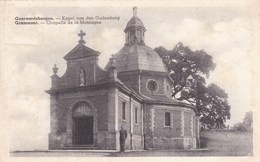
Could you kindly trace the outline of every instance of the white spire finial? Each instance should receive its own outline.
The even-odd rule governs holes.
[[[135,7],[137,6],[133,7],[133,16],[135,16],[136,18],[137,14],[137,7]]]

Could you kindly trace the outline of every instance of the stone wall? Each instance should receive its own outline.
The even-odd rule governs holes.
[[[103,91],[96,91],[95,93],[87,92],[78,92],[62,93],[56,96],[51,98],[51,132],[49,136],[49,141],[50,149],[54,149],[56,148],[69,146],[73,144],[73,129],[72,110],[75,104],[82,101],[90,104],[93,112],[94,121],[93,126],[94,124],[94,145],[98,145],[98,138],[104,131],[108,131],[108,99],[107,92]],[[106,139],[108,139],[108,135],[106,135]]]
[[[159,137],[161,136],[169,138],[174,137],[180,137],[181,135],[181,111],[179,110],[174,110],[167,108],[169,109],[155,109],[155,113],[156,115],[154,117],[154,136]],[[171,117],[171,125],[169,126],[165,126],[165,112],[169,112]]]
[[[96,144],[97,149],[100,149],[105,150],[103,149],[109,150],[113,150],[117,149],[116,146],[116,139],[117,141],[119,134],[118,136],[118,132],[113,132],[115,133],[104,131],[99,131],[97,134],[97,146]]]
[[[184,127],[184,137],[192,137],[193,125],[193,117],[190,112],[184,112],[184,124],[185,122]]]
[[[132,88],[136,91],[138,92],[140,87],[139,86],[139,82],[140,82],[139,78],[140,76],[138,72],[125,72],[121,73],[118,73],[118,78],[125,84]]]
[[[153,93],[156,94],[166,94],[164,84],[164,77],[163,77],[159,75],[141,75],[141,86],[140,84],[141,89],[141,93],[146,95],[150,95],[152,94],[151,91],[148,90],[147,85],[148,87],[148,82],[151,80],[155,81],[157,84],[157,90]]]
[[[97,123],[97,127],[99,131],[105,131],[109,128],[107,128],[108,123],[107,112],[108,114],[107,103],[107,94],[99,94],[92,96],[88,96],[88,94],[85,94],[83,92],[81,97],[78,95],[74,94],[77,97],[73,97],[73,93],[72,95],[71,93],[71,98],[63,96],[60,96],[59,100],[58,98],[58,127],[58,132],[62,133],[66,131],[66,127],[68,123],[68,118],[70,118],[69,113],[73,107],[74,104],[80,101],[84,101],[90,104],[97,115],[97,119],[99,122]]]
[[[163,73],[159,73],[147,71],[131,71],[127,72],[124,72],[118,73],[118,78],[125,84],[129,86],[135,90],[136,91],[146,95],[151,95],[152,93],[147,89],[147,85],[149,80],[153,80],[157,82],[158,88],[154,94],[158,94],[161,95],[163,94],[167,96],[170,96],[171,92],[171,87],[172,85],[168,77]]]
[[[62,76],[58,79],[58,83],[56,87],[54,88],[65,88],[76,87],[80,85],[80,72],[82,68],[84,71],[85,77],[85,85],[92,85],[101,82],[105,81],[108,76],[108,72],[100,68],[97,63],[97,58],[95,57],[87,57],[89,58],[85,58],[74,60],[72,60],[68,61],[66,71],[63,76]]]
[[[142,128],[143,130],[142,121],[142,112],[141,103],[135,99],[128,96],[122,93],[119,93],[118,106],[119,104],[118,113],[118,124],[120,127],[123,123],[125,129],[127,130],[128,136],[126,140],[126,149],[142,149]],[[122,118],[122,103],[125,102],[126,113],[125,117],[127,118],[124,120]],[[135,123],[135,107],[137,110],[137,123]]]
[[[133,134],[132,137],[132,150],[142,150],[143,149],[142,144],[142,138],[144,138],[140,135]]]
[[[146,149],[183,149],[196,148],[196,145],[192,144],[194,143],[195,134],[193,137],[193,116],[196,114],[191,109],[173,106],[153,105],[147,105],[145,108],[145,145]],[[165,112],[169,112],[171,117],[171,126],[165,126]]]
[[[158,137],[154,137],[153,140],[153,148],[151,149],[183,149],[183,139],[181,138],[174,138]]]

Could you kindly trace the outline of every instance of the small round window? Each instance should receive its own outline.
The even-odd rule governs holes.
[[[149,81],[147,86],[149,91],[153,92],[157,90],[157,83],[155,81],[151,80],[152,81]]]

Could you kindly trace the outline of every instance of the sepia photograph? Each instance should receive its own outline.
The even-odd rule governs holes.
[[[21,160],[26,157],[33,161],[38,157],[65,157],[86,157],[104,157],[108,158],[123,157],[222,157],[245,158],[244,161],[256,161],[258,129],[256,118],[259,96],[257,92],[259,57],[259,1],[216,1],[192,1],[188,3],[180,3],[180,1],[158,1],[144,2],[126,1],[122,2],[116,1],[95,2],[91,1],[48,1],[48,3],[28,1],[2,1],[1,6],[1,19],[3,19],[1,33],[1,83],[4,117],[1,122],[5,136],[0,144],[4,146],[0,151],[4,161]]]

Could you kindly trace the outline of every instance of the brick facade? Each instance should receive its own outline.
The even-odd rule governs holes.
[[[148,149],[185,149],[189,147],[194,148],[197,146],[191,143],[194,137],[188,134],[191,130],[191,121],[187,122],[188,120],[189,119],[185,120],[188,116],[191,120],[195,114],[192,110],[186,108],[169,106],[157,105],[148,105],[146,108],[145,125],[146,130],[145,128],[146,135],[145,133],[146,147]],[[170,117],[171,121],[170,126],[165,126],[165,114],[166,112],[170,113],[171,119]],[[184,120],[182,118],[182,114],[186,114],[184,116]],[[189,130],[189,132],[185,131]],[[186,141],[190,141],[190,143],[188,142]]]

